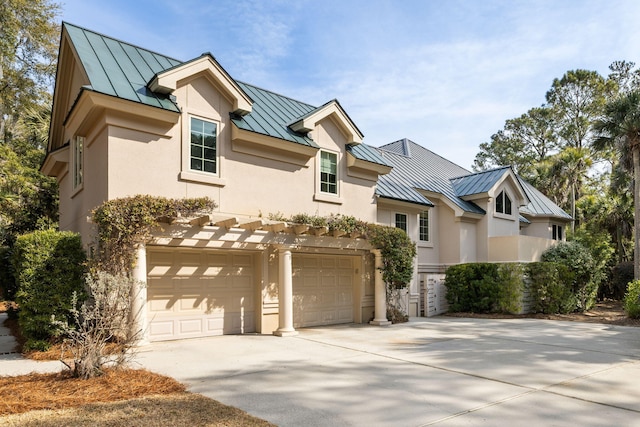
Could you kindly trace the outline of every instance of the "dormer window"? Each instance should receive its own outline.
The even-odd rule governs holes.
[[[190,123],[190,169],[194,171],[204,172],[213,174],[217,174],[217,127],[216,123],[203,120],[192,117]]]
[[[511,200],[505,191],[503,190],[497,197],[495,201],[495,212],[510,215],[512,214],[512,204]]]
[[[337,195],[338,193],[337,159],[337,155],[338,154],[326,151],[320,151],[320,191],[323,193],[327,193]]]

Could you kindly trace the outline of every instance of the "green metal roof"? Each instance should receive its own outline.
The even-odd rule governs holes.
[[[479,214],[485,214],[484,210],[474,203],[460,199],[454,189],[451,179],[462,175],[469,174],[467,170],[407,139],[403,139],[386,145],[379,147],[382,157],[392,165],[393,169],[389,174],[379,177],[378,186],[376,191],[379,196],[392,199],[413,202],[417,199],[427,199],[417,190],[422,190],[442,194],[464,211]]]
[[[173,103],[167,95],[155,93],[148,89],[147,84],[157,73],[180,64],[181,61],[165,56],[68,23],[63,23],[63,28],[67,32],[83,68],[88,76],[90,83],[88,89],[101,93],[171,111],[180,112],[179,108]]]
[[[346,146],[347,152],[353,155],[357,159],[363,160],[372,163],[391,167],[392,165],[385,160],[381,155],[378,150],[370,146],[363,143],[358,144],[349,144]]]
[[[484,214],[487,213],[473,202],[463,200],[462,197],[477,194],[485,193],[496,184],[501,177],[512,168],[504,167],[477,173],[472,173],[423,147],[407,139],[404,139],[379,147],[380,153],[393,167],[391,173],[379,177],[377,194],[382,197],[416,203],[425,204],[419,189],[444,195],[465,212]],[[517,175],[516,176],[529,200],[528,204],[519,210],[521,214],[533,216],[550,216],[571,221],[571,216],[523,179]],[[526,218],[520,215],[520,222],[531,222]]]
[[[179,108],[168,95],[152,92],[147,85],[156,75],[187,63],[68,23],[63,23],[63,28],[67,33],[90,82],[86,89],[127,100],[180,113]],[[233,116],[232,121],[237,128],[315,148],[320,147],[307,135],[294,132],[288,125],[305,117],[320,108],[249,84],[236,81],[238,85],[253,101],[252,112],[244,116]],[[356,158],[381,164],[388,165],[374,150],[363,147],[351,151]]]
[[[243,82],[237,82],[242,89],[249,95],[253,102],[251,113],[241,117],[232,118],[233,123],[240,129],[297,143],[316,148],[320,148],[313,140],[290,129],[288,124],[316,109],[316,107],[310,105]]]
[[[518,176],[523,188],[531,203],[520,209],[520,212],[526,215],[537,216],[550,216],[562,219],[569,220],[573,219],[570,214],[567,213],[528,182]]]
[[[496,169],[480,172],[459,177],[452,178],[451,181],[458,196],[462,197],[479,194],[486,193],[502,178],[507,171],[511,169],[510,167],[502,167]]]

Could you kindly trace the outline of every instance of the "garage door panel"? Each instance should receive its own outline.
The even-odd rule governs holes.
[[[155,250],[151,249],[148,253],[148,266],[147,309],[149,313],[149,338],[154,341],[248,332],[255,332],[254,303],[254,255],[240,255],[219,251],[208,251],[199,249],[172,251]]]
[[[293,286],[294,300],[294,327],[304,327],[353,322],[353,261],[351,257],[324,255],[311,255],[295,254],[292,261],[294,268]]]

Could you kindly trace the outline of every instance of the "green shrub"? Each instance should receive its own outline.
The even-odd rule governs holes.
[[[74,292],[84,296],[84,284],[83,280],[85,256],[79,235],[71,232],[60,232],[52,230],[45,230],[22,235],[16,240],[11,258],[17,284],[16,301],[20,307],[18,320],[23,334],[27,340],[27,348],[43,349],[43,343],[55,335],[56,329],[51,321],[54,314],[57,319],[67,319],[71,309],[71,297]]]
[[[453,312],[466,311],[480,313],[516,313],[520,311],[523,288],[523,267],[519,264],[468,263],[449,267],[446,272],[445,284],[447,288],[447,299],[449,303],[449,310]]]
[[[640,318],[640,280],[636,280],[628,283],[628,289],[625,295],[624,300],[624,308],[626,312],[628,317],[633,318]]]
[[[532,311],[550,314],[555,313],[567,313],[575,310],[576,303],[576,298],[571,288],[571,284],[574,279],[574,274],[569,268],[562,264],[550,262],[537,262],[526,264],[524,271],[530,282],[530,290],[533,301]]]
[[[524,290],[524,268],[523,264],[517,263],[507,263],[505,264],[499,264],[498,270],[500,291],[497,303],[497,311],[503,313],[509,313],[513,314],[522,312],[522,301]]]
[[[634,267],[633,262],[623,262],[613,267],[611,271],[611,278],[605,286],[601,286],[599,296],[606,298],[609,298],[617,300],[623,300],[627,289],[627,285],[634,280]]]
[[[598,288],[598,266],[589,250],[583,244],[575,242],[562,242],[550,248],[542,254],[541,261],[546,262],[553,262],[562,264],[568,268],[573,274],[570,290],[575,297],[575,307],[569,308],[569,312],[578,311],[585,311],[593,307],[595,304]]]

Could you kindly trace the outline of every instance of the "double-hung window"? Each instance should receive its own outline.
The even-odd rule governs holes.
[[[419,240],[427,243],[430,239],[429,226],[429,211],[425,210],[420,213],[419,218]]]
[[[495,201],[495,212],[510,215],[512,214],[512,204],[511,200],[505,191],[502,191],[497,197]]]
[[[72,164],[73,170],[73,190],[77,189],[81,187],[83,183],[83,173],[84,161],[83,157],[84,147],[84,137],[80,136],[76,136],[73,140]]]
[[[338,195],[337,157],[338,154],[326,151],[320,151],[320,192]]]
[[[190,121],[190,169],[196,171],[204,172],[214,174],[218,174],[217,159],[217,127],[216,123],[192,117]]]
[[[397,213],[395,215],[395,227],[400,229],[404,231],[406,234],[407,230],[407,214]]]

